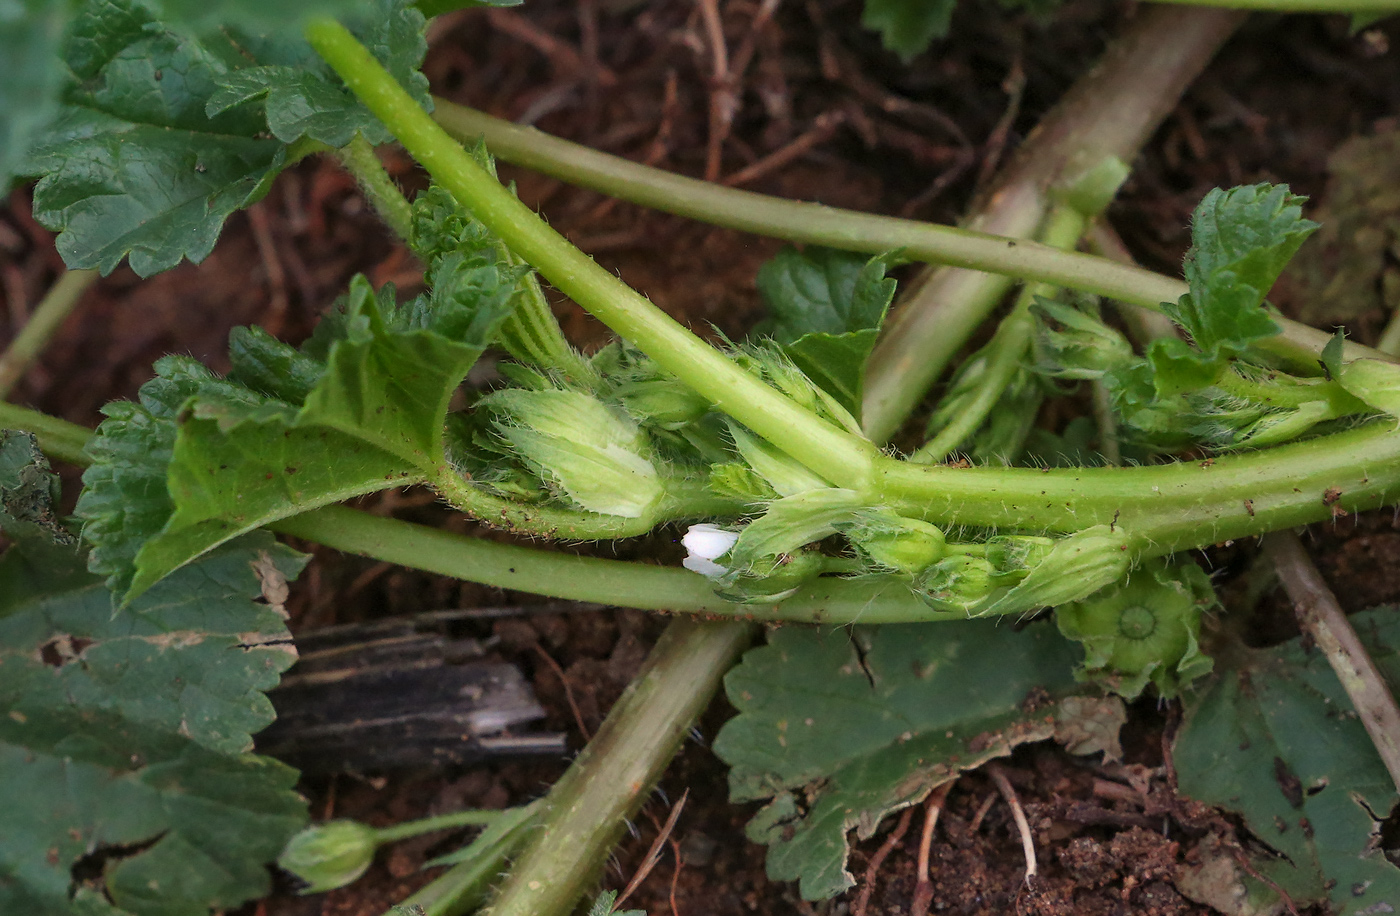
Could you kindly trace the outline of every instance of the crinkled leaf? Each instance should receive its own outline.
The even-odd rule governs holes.
[[[306,137],[339,148],[359,133],[375,144],[391,141],[392,135],[363,107],[310,48],[298,40],[283,47],[267,42],[258,58],[278,62],[241,68],[217,79],[218,87],[208,98],[205,111],[212,117],[243,103],[261,99],[269,131],[286,145]],[[365,24],[355,30],[358,38],[423,107],[431,109],[426,78],[418,70],[426,51],[423,14],[415,7],[390,0],[373,0]]]
[[[1254,342],[1279,332],[1263,303],[1266,295],[1299,246],[1318,226],[1300,215],[1303,198],[1291,194],[1287,187],[1262,184],[1209,192],[1193,214],[1192,245],[1184,266],[1190,291],[1175,303],[1163,303],[1163,308],[1190,337],[1194,348],[1177,339],[1155,340],[1148,352],[1159,394],[1168,395],[1211,385],[1231,357],[1242,353]]]
[[[347,140],[354,125],[370,125],[369,117],[298,38],[260,36],[234,27],[211,28],[196,37],[159,22],[156,8],[133,0],[89,0],[79,5],[64,46],[64,60],[72,74],[61,111],[35,140],[23,172],[40,177],[34,196],[35,217],[59,233],[57,247],[70,267],[97,267],[108,273],[126,256],[137,273],[145,276],[177,265],[183,257],[198,262],[210,252],[228,215],[258,199],[288,160],[287,144],[306,137],[330,142]],[[423,95],[423,79],[414,72],[424,50],[421,13],[379,0],[373,26],[360,30],[370,46],[405,83]],[[248,101],[272,89],[250,89],[242,72],[285,74],[296,67],[292,87],[281,86],[265,117],[261,104]],[[274,5],[247,0],[235,22],[259,21],[254,12]],[[285,10],[306,12],[306,3],[292,3]],[[270,116],[276,138],[268,137]]]
[[[269,522],[357,495],[416,481],[440,471],[446,462],[443,430],[449,398],[506,317],[519,273],[499,265],[492,250],[472,259],[459,251],[448,254],[453,269],[434,269],[444,280],[429,294],[396,306],[390,286],[378,296],[358,277],[344,311],[329,315],[300,353],[254,329],[232,334],[230,375],[222,380],[189,358],[167,357],[156,364],[158,376],[141,388],[140,403],[114,402],[89,449],[93,459],[77,509],[93,548],[91,569],[109,575],[111,587],[131,597],[216,545]]]
[[[944,36],[947,32],[955,5],[955,0],[866,0],[862,17],[862,26],[879,31],[885,48],[898,54],[906,60],[924,51],[934,39]]]
[[[0,913],[141,915],[206,916],[210,909],[231,909],[270,890],[266,865],[306,820],[305,802],[293,790],[297,773],[283,764],[248,753],[252,734],[272,721],[274,711],[264,694],[295,658],[282,615],[260,600],[300,569],[303,559],[265,534],[227,546],[169,579],[126,610],[113,613],[113,595],[74,562],[67,569],[33,562],[44,550],[41,532],[5,516],[6,533],[20,541],[0,559],[0,801],[5,814],[0,840]],[[7,507],[34,503],[8,458],[24,448],[17,434],[6,440],[0,491]],[[100,877],[81,883],[72,876],[75,863],[94,854],[107,857]]]
[[[1295,640],[1264,651],[1239,647],[1218,657],[1222,668],[1190,705],[1172,753],[1182,794],[1239,814],[1252,833],[1282,855],[1256,857],[1255,868],[1284,888],[1299,906],[1328,899],[1337,914],[1400,910],[1400,872],[1379,847],[1379,823],[1397,801],[1394,785],[1324,654]],[[1400,617],[1394,608],[1382,608],[1351,617],[1359,637],[1392,686],[1400,684]]]
[[[895,290],[895,281],[885,276],[889,258],[882,256],[869,259],[849,253],[814,247],[801,253],[787,246],[761,268],[756,282],[772,317],[768,330],[800,370],[837,399],[847,411],[858,416],[865,367]]]
[[[959,772],[1008,753],[1017,743],[1048,738],[1072,720],[1079,750],[1112,749],[1113,719],[1122,712],[1115,700],[1099,706],[1071,695],[1078,689],[1071,674],[1076,650],[1049,627],[1035,624],[1019,632],[1003,623],[973,621],[828,631],[790,626],[772,632],[767,645],[750,651],[725,680],[727,695],[740,713],[722,728],[714,748],[730,767],[730,794],[734,801],[774,798],[748,825],[751,839],[769,844],[768,874],[776,880],[799,879],[806,899],[828,898],[854,883],[845,866],[851,827],[867,839],[887,812],[913,804]],[[1110,738],[1095,745],[1079,741],[1092,732]]]

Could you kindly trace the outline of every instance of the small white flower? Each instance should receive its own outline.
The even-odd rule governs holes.
[[[738,532],[730,531],[711,524],[699,524],[691,526],[681,540],[689,555],[683,560],[683,566],[687,569],[713,579],[723,578],[731,570],[713,561],[727,554],[739,538]]]

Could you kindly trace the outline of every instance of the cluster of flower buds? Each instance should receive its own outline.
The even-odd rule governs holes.
[[[1036,299],[1030,310],[1037,320],[1033,343],[1036,371],[1052,378],[1068,380],[1099,379],[1137,359],[1129,342],[1120,332],[1104,323],[1096,313],[1096,306],[1082,308],[1041,297]]]

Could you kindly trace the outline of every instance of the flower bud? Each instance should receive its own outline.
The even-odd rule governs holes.
[[[1100,524],[1059,540],[1029,571],[1019,584],[978,610],[979,614],[993,615],[1022,613],[1082,599],[1119,580],[1127,573],[1131,558],[1125,533]]]
[[[1303,434],[1319,422],[1333,418],[1332,406],[1325,399],[1303,403],[1293,408],[1269,412],[1246,427],[1233,444],[1238,447],[1265,447],[1289,441]]]
[[[494,427],[522,458],[545,479],[555,481],[570,500],[588,511],[630,518],[644,517],[664,496],[664,483],[650,458],[651,444],[632,418],[585,393],[569,390],[541,390],[505,389],[480,400],[479,405],[500,413]]]
[[[342,819],[311,826],[293,836],[277,860],[280,867],[306,883],[300,893],[307,894],[325,892],[351,883],[363,874],[371,863],[378,845],[374,829],[353,820]]]
[[[923,601],[934,609],[948,611],[962,611],[971,615],[998,591],[995,566],[983,558],[964,554],[955,554],[946,557],[927,569],[914,585]]]
[[[1002,574],[1022,577],[1046,558],[1056,546],[1055,539],[1039,536],[1016,535],[990,537],[986,543],[983,555]]]
[[[1173,568],[1162,559],[1153,559],[1134,571],[1128,581],[1084,600],[1061,605],[1055,615],[1062,634],[1083,644],[1086,658],[1076,675],[1082,680],[1106,680],[1120,694],[1130,699],[1137,697],[1149,681],[1157,685],[1161,697],[1174,697],[1185,684],[1211,670],[1212,660],[1200,652],[1198,642],[1202,612],[1216,603],[1211,583],[1200,568],[1189,562]]]
[[[731,554],[732,565],[743,570],[768,558],[793,553],[804,546],[834,534],[838,524],[846,520],[861,505],[859,495],[855,491],[830,487],[810,490],[772,502],[765,513],[744,528]]]
[[[875,564],[906,576],[915,576],[937,561],[945,554],[946,539],[943,531],[930,523],[879,510],[859,514],[859,520],[843,532],[850,541]]]
[[[674,430],[695,422],[707,413],[711,406],[709,401],[674,378],[657,378],[626,382],[618,386],[614,391],[629,413],[644,423],[665,429]]]
[[[737,363],[775,388],[804,409],[858,436],[863,436],[859,423],[841,403],[802,372],[779,347],[770,343],[756,343],[733,355]]]
[[[732,601],[753,604],[778,602],[790,596],[803,585],[820,575],[825,565],[823,557],[814,550],[798,550],[793,552],[761,558],[736,575],[721,588],[717,589],[717,594]]]

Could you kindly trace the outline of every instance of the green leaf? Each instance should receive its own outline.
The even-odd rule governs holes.
[[[864,27],[879,31],[885,48],[898,54],[906,61],[926,50],[933,40],[946,35],[956,3],[952,0],[866,0],[861,20]]]
[[[801,371],[839,401],[846,410],[858,417],[865,367],[894,294],[896,282],[884,275],[891,257],[883,256],[867,259],[850,253],[812,247],[801,253],[786,246],[775,258],[761,266],[756,283],[772,316],[767,329]]]
[[[416,0],[415,6],[422,12],[425,17],[430,18],[459,9],[482,7],[512,7],[521,5],[525,0]]]
[[[1334,913],[1387,912],[1400,907],[1400,872],[1379,847],[1379,824],[1397,801],[1394,785],[1337,678],[1321,653],[1296,640],[1264,651],[1237,646],[1218,656],[1223,668],[1189,706],[1172,752],[1182,795],[1238,813],[1251,833],[1280,854],[1255,857],[1255,868],[1284,888],[1299,906],[1329,899]],[[1352,616],[1353,626],[1392,687],[1400,683],[1400,619],[1395,608],[1382,608]]]
[[[69,7],[67,0],[12,0],[0,6],[0,59],[5,62],[6,76],[0,83],[0,189],[7,188],[37,135],[48,125],[59,109],[59,93],[64,81],[64,72],[59,55]]]
[[[296,657],[282,616],[259,596],[274,602],[304,560],[265,534],[229,545],[179,573],[124,611],[113,612],[113,596],[94,578],[74,568],[81,560],[72,546],[69,569],[35,565],[35,557],[49,557],[39,528],[15,523],[15,506],[34,506],[36,464],[27,472],[15,461],[27,437],[10,435],[0,458],[0,489],[6,534],[19,541],[0,560],[0,806],[6,813],[0,844],[0,913],[206,916],[210,909],[231,909],[270,890],[266,865],[307,819],[304,801],[292,790],[298,774],[274,760],[249,754],[252,734],[272,721],[273,709],[264,694]],[[92,879],[75,879],[72,869],[81,859],[102,869]]]
[[[1230,358],[1246,351],[1252,343],[1279,332],[1264,303],[1265,296],[1300,245],[1319,226],[1301,217],[1302,198],[1291,194],[1287,187],[1261,184],[1209,192],[1193,214],[1192,233],[1193,243],[1185,262],[1185,276],[1191,291],[1175,303],[1163,303],[1163,309],[1190,337],[1195,349],[1178,339],[1155,340],[1148,351],[1159,394],[1168,395],[1212,385]]]
[[[298,37],[261,36],[229,25],[193,36],[157,20],[157,10],[136,0],[86,0],[72,22],[62,54],[71,74],[62,109],[34,142],[23,172],[40,177],[34,196],[35,217],[59,234],[56,244],[69,267],[97,267],[107,274],[127,256],[134,270],[143,277],[174,266],[185,258],[198,263],[210,252],[229,214],[258,200],[294,154],[287,145],[299,141],[344,142],[358,129],[377,131],[371,118]],[[421,98],[426,98],[423,79],[415,70],[424,52],[421,13],[388,0],[376,0],[373,24],[360,30],[368,45]],[[245,0],[236,21],[256,21],[275,4]],[[285,9],[305,12],[310,6],[295,2]]]
[[[390,286],[377,295],[357,276],[344,310],[328,316],[300,352],[252,328],[232,333],[229,376],[222,380],[189,358],[168,357],[156,363],[157,377],[142,387],[139,404],[120,402],[104,407],[107,416],[88,450],[95,461],[84,475],[85,489],[77,507],[93,550],[91,569],[109,575],[109,586],[131,598],[210,548],[272,521],[354,496],[448,473],[443,431],[449,399],[507,315],[519,272],[500,266],[492,249],[469,258],[460,250],[444,256],[451,268],[434,265],[434,275],[451,277],[426,295],[396,306]]]
[[[1117,701],[1075,698],[1074,648],[1048,626],[1032,625],[1018,632],[1005,624],[970,622],[857,628],[853,631],[787,627],[771,632],[767,645],[750,651],[725,680],[727,696],[739,712],[718,734],[714,750],[729,766],[732,801],[774,798],[749,824],[750,839],[768,844],[767,873],[776,880],[800,879],[804,899],[828,898],[854,883],[845,866],[850,828],[868,839],[886,813],[918,802],[933,788],[1023,742],[1060,735],[1082,753],[1114,749],[1122,711]]]

